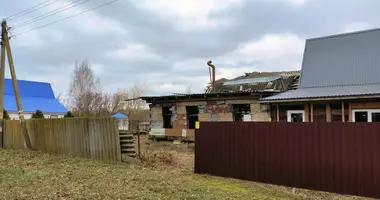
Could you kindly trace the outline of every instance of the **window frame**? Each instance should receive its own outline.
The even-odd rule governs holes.
[[[196,122],[199,121],[199,106],[190,106],[186,106],[186,113],[187,125],[187,129],[191,129],[189,130],[195,129],[196,125]],[[191,113],[191,114],[189,113],[190,107],[191,107],[195,110],[196,107],[197,112]],[[191,116],[192,117],[196,118],[196,120],[190,120]],[[194,123],[191,123],[192,122]]]
[[[367,112],[367,117],[368,115],[367,122],[372,122],[372,113],[380,113],[380,109],[352,109],[352,121],[355,122],[356,122],[355,116],[355,112]]]
[[[291,119],[291,114],[302,114],[302,122],[305,122],[305,111],[303,110],[287,110],[287,122],[292,122]]]

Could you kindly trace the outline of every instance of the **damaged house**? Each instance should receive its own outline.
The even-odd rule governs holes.
[[[205,93],[193,94],[179,94],[164,96],[153,96],[141,97],[149,104],[150,110],[151,130],[149,134],[151,138],[161,138],[172,139],[177,138],[193,140],[197,122],[202,121],[271,121],[269,109],[265,104],[259,105],[258,99],[271,96],[280,93],[297,88],[299,76],[299,71],[279,72],[259,72],[245,73],[245,75],[237,77],[233,79],[225,79],[215,80],[215,68],[213,68],[213,72],[211,84],[205,88]]]

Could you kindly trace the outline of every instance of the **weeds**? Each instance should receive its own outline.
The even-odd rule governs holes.
[[[172,152],[168,152],[163,150],[155,151],[149,150],[145,150],[147,151],[142,152],[141,157],[141,163],[144,167],[153,168],[167,167],[172,166],[170,167],[176,166],[178,161],[176,159],[173,153]]]

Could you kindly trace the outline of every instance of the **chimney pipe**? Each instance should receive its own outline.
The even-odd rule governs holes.
[[[212,90],[210,91],[214,92],[215,90],[215,66],[213,65],[211,60],[210,59],[207,63],[207,64],[212,70],[212,78],[211,82],[212,86]]]

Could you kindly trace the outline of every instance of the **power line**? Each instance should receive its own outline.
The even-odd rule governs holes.
[[[4,19],[7,20],[13,18],[15,18],[20,17],[35,11],[60,1],[61,0],[56,0],[52,2],[51,1],[53,0],[48,0],[46,1],[45,1],[29,8],[14,14],[7,17]]]
[[[120,0],[114,0],[109,2],[108,2],[92,8],[86,10],[70,16],[54,21],[53,22],[42,25],[20,33],[13,36],[17,36],[25,34],[35,30],[40,29],[53,24],[69,19],[74,17],[88,12],[111,4],[116,2]]]
[[[42,15],[27,21],[21,23],[17,25],[13,26],[13,28],[19,28],[27,25],[32,23],[46,18],[56,14],[60,13],[69,9],[77,6],[87,2],[91,0],[86,0],[84,1],[82,0],[77,0],[73,2],[57,9],[51,11]],[[75,3],[79,2],[78,4]],[[69,7],[66,6],[70,6],[71,7]],[[81,2],[79,1],[83,1]],[[62,9],[64,10],[61,10]]]

